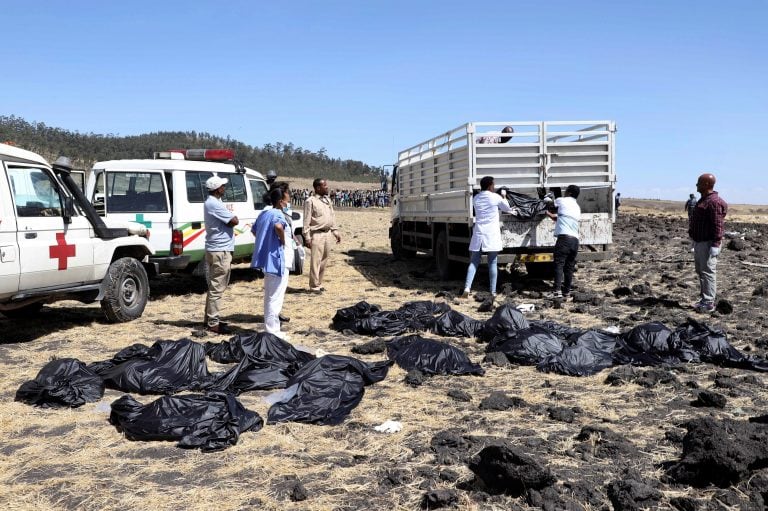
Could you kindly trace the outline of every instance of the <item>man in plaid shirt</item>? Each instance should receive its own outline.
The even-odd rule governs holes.
[[[701,299],[694,307],[698,312],[709,313],[715,310],[714,302],[716,294],[716,271],[717,259],[721,249],[721,244],[724,232],[724,220],[727,213],[728,205],[714,190],[716,179],[713,174],[707,173],[700,175],[697,182],[697,191],[702,195],[690,216],[688,232],[693,241],[695,270],[699,278],[701,290]]]

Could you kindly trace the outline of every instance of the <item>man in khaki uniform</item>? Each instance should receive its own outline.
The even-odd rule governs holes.
[[[304,224],[305,246],[310,249],[310,274],[309,281],[310,291],[318,293],[324,291],[322,280],[327,262],[332,246],[332,234],[338,244],[342,240],[336,224],[333,206],[328,196],[328,185],[326,180],[318,177],[313,181],[314,195],[305,200],[304,209]]]

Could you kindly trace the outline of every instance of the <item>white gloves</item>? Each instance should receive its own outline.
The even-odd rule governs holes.
[[[716,257],[719,255],[720,251],[720,247],[716,247],[712,246],[711,248],[710,246],[709,255],[711,257]]]
[[[554,195],[552,192],[548,192],[543,198],[542,200],[546,203],[550,203],[554,202]]]
[[[394,433],[398,432],[402,430],[402,423],[395,421],[389,420],[374,428],[376,431],[384,433]]]

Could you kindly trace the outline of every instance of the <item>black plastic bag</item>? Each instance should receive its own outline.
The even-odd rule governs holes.
[[[619,336],[617,345],[613,355],[615,365],[623,365],[627,364],[652,366],[664,364],[674,365],[683,362],[699,362],[699,355],[687,345],[683,343],[680,337],[660,322],[649,322],[637,326]]]
[[[34,380],[28,381],[22,384],[16,393],[15,400],[44,408],[59,407],[78,407],[88,402],[95,402],[101,399],[105,390],[105,384],[101,377],[86,367],[84,363],[76,359],[70,358],[51,360],[42,368]]]
[[[333,425],[341,423],[360,402],[364,394],[364,387],[384,379],[392,362],[386,361],[368,364],[350,357],[335,355],[326,355],[304,365],[289,381],[283,399],[271,406],[268,412],[268,424],[291,421],[325,425]]]
[[[495,310],[491,318],[486,321],[484,327],[479,333],[479,338],[485,342],[489,342],[499,334],[520,329],[529,327],[529,322],[520,311],[509,304],[503,304]]]
[[[442,342],[424,338],[418,335],[411,335],[392,339],[387,345],[388,357],[404,369],[408,371],[416,369],[426,374],[457,375],[464,375],[468,374],[481,376],[485,373],[480,365],[472,363],[466,353],[455,347]]]
[[[435,318],[431,331],[439,335],[448,336],[475,337],[479,332],[483,330],[485,323],[484,321],[476,320],[457,311],[450,310]]]
[[[239,401],[231,394],[214,392],[204,395],[165,396],[145,405],[140,403],[130,396],[126,395],[113,402],[109,421],[130,440],[150,441],[154,440],[177,441],[177,446],[184,448],[199,448],[204,452],[208,452],[222,450],[236,444],[241,434],[248,431],[256,432],[262,428],[264,420],[255,412],[245,409]]]
[[[231,341],[222,343],[237,346],[236,351],[240,351],[243,357],[237,365],[226,372],[214,376],[209,388],[238,394],[247,391],[283,388],[291,377],[306,363],[315,359],[314,355],[297,349],[292,345],[269,333],[258,333],[238,336]],[[230,351],[229,347],[222,351]]]
[[[595,374],[613,365],[613,358],[612,353],[617,341],[617,335],[593,330],[591,330],[577,334],[572,334],[569,344],[558,354],[547,357],[537,365],[537,369],[544,372],[553,372],[573,376],[585,376]]]
[[[381,308],[377,305],[370,304],[365,301],[361,301],[353,306],[340,309],[339,308],[333,318],[333,327],[340,331],[347,329],[354,329],[357,320],[369,317],[372,314],[381,311]]]
[[[548,207],[547,203],[540,199],[516,192],[507,191],[507,199],[510,205],[511,206],[519,211],[517,218],[524,220],[529,220],[537,217],[543,213]]]
[[[102,377],[108,387],[127,392],[136,392],[142,394],[168,394],[185,390],[198,390],[204,388],[211,377],[207,368],[204,346],[187,339],[175,341],[158,341],[148,348],[141,345],[134,345],[119,352],[112,360],[93,364],[88,366]]]
[[[527,365],[535,365],[550,356],[560,354],[565,346],[560,338],[541,327],[533,325],[522,329],[512,330],[499,334],[493,338],[486,348],[486,353],[503,352],[511,362]]]

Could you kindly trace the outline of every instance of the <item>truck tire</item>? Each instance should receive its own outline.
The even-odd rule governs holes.
[[[100,304],[105,315],[110,322],[125,322],[140,318],[145,308],[149,294],[149,285],[146,271],[139,261],[131,257],[123,257],[113,262],[110,266],[104,280],[104,296]]]
[[[554,279],[554,262],[528,262],[525,263],[527,275],[532,278],[547,279]]]
[[[393,256],[397,259],[402,259],[414,257],[417,252],[413,250],[404,248],[402,242],[403,242],[402,225],[398,222],[392,226],[392,235],[390,239],[391,249]]]
[[[454,280],[460,275],[461,269],[461,265],[455,261],[449,260],[449,249],[448,236],[447,232],[444,230],[439,232],[435,243],[434,256],[437,270],[441,280]]]

